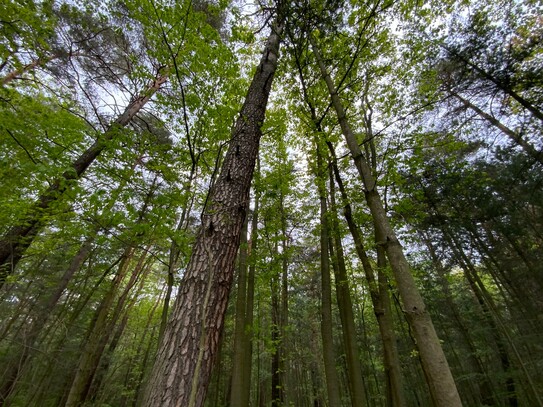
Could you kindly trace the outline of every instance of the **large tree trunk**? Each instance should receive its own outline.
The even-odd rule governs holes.
[[[413,331],[430,391],[437,407],[456,407],[462,405],[452,374],[429,314],[412,275],[401,245],[392,229],[378,191],[371,167],[364,156],[348,122],[343,106],[314,39],[310,37],[311,44],[323,77],[325,81],[342,130],[354,162],[364,186],[364,194],[373,219],[377,234],[382,239],[376,243],[385,247],[403,303],[403,311]]]
[[[261,136],[261,127],[264,120],[266,107],[277,64],[282,23],[277,23],[272,29],[259,66],[256,71],[232,134],[231,141],[218,178],[211,191],[208,204],[202,216],[202,224],[198,233],[191,258],[184,274],[179,292],[153,368],[143,405],[160,407],[177,406],[195,407],[202,406],[205,400],[211,372],[216,357],[234,271],[235,261],[240,241],[241,228],[248,209],[250,187]]]
[[[103,134],[101,134],[95,142],[73,162],[70,169],[66,171],[58,178],[52,182],[50,187],[40,196],[18,224],[10,228],[6,234],[0,239],[0,289],[8,276],[12,273],[25,252],[42,228],[43,213],[48,210],[52,203],[59,199],[71,182],[80,178],[87,169],[105,148],[107,141],[112,139],[120,128],[125,127],[167,80],[167,76],[158,73],[155,78],[143,92],[132,100],[122,113]]]

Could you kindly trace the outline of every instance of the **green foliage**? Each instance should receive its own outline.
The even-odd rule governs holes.
[[[272,354],[287,343],[286,385],[292,405],[326,405],[321,357],[318,261],[319,200],[315,187],[317,143],[324,157],[328,154],[327,140],[333,144],[357,225],[361,226],[372,265],[376,261],[373,222],[365,203],[364,191],[350,160],[307,39],[314,35],[365,156],[372,165],[389,217],[399,234],[467,405],[481,405],[477,384],[488,377],[500,404],[506,392],[505,380],[514,377],[520,404],[535,405],[520,363],[540,385],[540,301],[543,206],[541,166],[500,139],[498,132],[446,97],[448,84],[538,145],[541,126],[499,87],[466,62],[466,58],[541,109],[541,18],[534,3],[403,2],[313,1],[290,4],[278,77],[262,129],[260,168],[252,187],[260,199],[259,240],[249,262],[257,267],[256,288],[252,402],[269,403]],[[251,16],[252,9],[225,1],[89,1],[82,4],[6,0],[0,6],[0,76],[20,70],[0,91],[0,232],[18,223],[38,196],[103,132],[133,98],[142,93],[160,70],[169,80],[127,127],[117,129],[94,164],[40,217],[44,226],[0,294],[0,366],[13,366],[22,361],[23,349],[35,349],[21,364],[17,383],[8,399],[13,405],[60,406],[94,323],[94,316],[120,273],[121,258],[130,254],[125,276],[117,287],[107,321],[119,303],[121,317],[110,326],[100,372],[105,376],[86,404],[120,406],[137,404],[156,349],[171,252],[179,251],[172,297],[187,263],[208,191],[221,161],[254,68],[255,52],[262,47],[260,27],[268,9]],[[340,235],[345,248],[364,372],[370,401],[383,406],[386,382],[379,329],[354,247],[338,208]],[[408,405],[430,404],[414,344],[404,319],[390,269],[386,267],[402,372],[409,386]],[[506,372],[497,355],[495,333],[465,276],[470,265],[495,306],[491,316],[504,324],[499,333],[510,338],[508,349],[518,349],[520,357]],[[229,382],[233,320],[230,308],[209,406],[226,404]],[[286,267],[289,326],[284,327],[284,337],[272,339],[272,291],[278,294],[284,263]],[[66,273],[87,242],[89,247],[32,343],[24,341]],[[141,257],[144,264],[133,287],[120,299]],[[344,354],[335,304],[335,351]],[[470,355],[482,362],[483,374],[470,365]],[[115,347],[112,338],[127,317]],[[328,170],[324,167],[321,184],[328,182]],[[336,369],[346,371],[341,356]],[[27,68],[38,57],[42,63]]]

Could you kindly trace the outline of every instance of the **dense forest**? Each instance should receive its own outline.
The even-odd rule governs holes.
[[[1,0],[0,5],[0,406],[278,407],[543,406],[543,5],[534,0],[351,0],[247,1],[235,0]]]

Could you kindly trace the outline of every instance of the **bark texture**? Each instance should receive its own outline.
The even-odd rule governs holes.
[[[209,201],[202,217],[202,223],[195,242],[192,255],[182,280],[180,289],[161,343],[147,389],[143,405],[159,407],[179,406],[188,407],[202,406],[205,400],[211,372],[216,357],[235,266],[235,261],[240,242],[240,232],[248,208],[250,187],[261,136],[261,126],[264,120],[266,107],[277,64],[280,39],[281,24],[277,22],[272,30],[233,131],[231,141],[218,178],[210,193]]]

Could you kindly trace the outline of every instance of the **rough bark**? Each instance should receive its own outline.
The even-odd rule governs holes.
[[[184,274],[178,295],[160,347],[148,385],[143,405],[160,407],[179,406],[194,407],[203,405],[206,395],[212,368],[216,357],[234,271],[235,260],[239,245],[241,228],[248,209],[250,186],[261,136],[261,126],[264,120],[266,107],[277,64],[281,29],[281,23],[276,23],[273,28],[266,45],[260,64],[255,73],[239,116],[234,127],[231,140],[219,176],[210,192],[208,204],[202,216],[202,223],[195,242],[191,258]]]
[[[325,81],[344,136],[354,162],[364,186],[364,194],[373,219],[377,234],[383,238],[376,243],[384,246],[399,290],[403,305],[403,311],[413,331],[421,359],[422,366],[426,374],[429,388],[437,407],[453,407],[462,405],[452,374],[431,319],[412,275],[401,245],[396,236],[391,226],[376,186],[376,182],[369,164],[364,156],[348,122],[343,106],[314,39],[310,37],[312,48],[320,68],[322,76]]]
[[[23,216],[18,224],[12,227],[8,231],[0,240],[0,288],[1,288],[24,254],[42,228],[43,213],[50,209],[51,204],[61,197],[71,182],[78,180],[104,149],[108,141],[112,139],[120,128],[125,127],[167,80],[167,76],[159,73],[145,91],[131,101],[124,111],[96,141],[72,163],[70,169],[66,171],[58,178],[53,181],[50,186],[34,203],[31,209]]]

